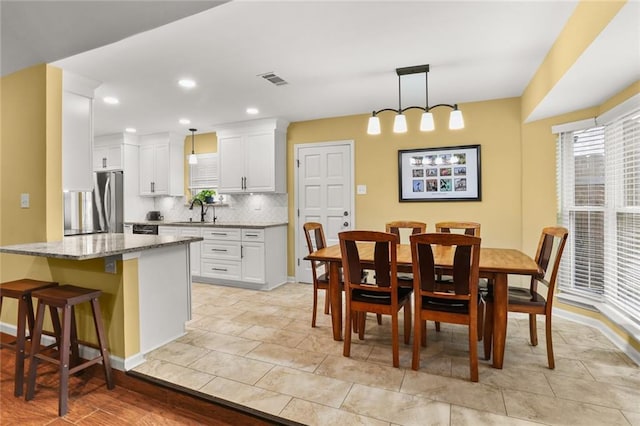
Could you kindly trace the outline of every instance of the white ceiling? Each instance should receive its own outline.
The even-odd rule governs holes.
[[[47,2],[66,6],[65,15],[57,15],[56,21],[80,20],[84,24],[66,36],[74,40],[86,40],[88,29],[105,29],[105,40],[109,44],[52,63],[66,70],[102,82],[96,92],[95,135],[120,132],[126,127],[136,127],[141,134],[172,130],[186,135],[190,126],[201,132],[212,131],[220,124],[264,117],[275,117],[297,121],[364,113],[398,105],[398,83],[394,68],[429,63],[429,104],[469,102],[520,96],[575,8],[577,1],[317,1],[232,1],[213,8],[212,1],[200,9],[173,9],[191,16],[124,39],[106,37],[124,2],[110,3],[111,17],[103,9],[89,16],[84,9],[82,18],[76,18],[68,2]],[[640,78],[640,3],[633,1],[626,6],[530,116],[530,120],[597,105]],[[424,105],[424,75],[402,77],[403,106]],[[290,84],[276,87],[257,75],[273,71]],[[199,87],[186,91],[175,84],[181,77],[195,78]],[[2,0],[3,71],[5,75],[5,22],[7,18],[6,0]],[[119,106],[106,105],[100,100],[108,94],[120,98]],[[244,110],[251,105],[261,111],[257,116],[248,116]],[[141,16],[130,10],[120,19],[134,20]],[[47,19],[39,23],[44,34],[52,23]],[[23,14],[17,18],[35,23],[32,14]],[[178,118],[191,118],[191,125],[179,125]],[[135,2],[163,6],[163,1]],[[86,2],[86,9],[105,2]],[[154,24],[139,28],[144,32]],[[52,44],[55,37],[45,39]]]

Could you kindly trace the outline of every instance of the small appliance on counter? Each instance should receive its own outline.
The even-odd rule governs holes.
[[[163,216],[161,215],[160,211],[149,211],[146,216],[146,220],[151,221],[159,221],[163,220]]]

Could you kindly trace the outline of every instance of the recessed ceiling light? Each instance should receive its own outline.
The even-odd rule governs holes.
[[[246,109],[246,113],[249,114],[254,115],[259,113],[259,111],[258,109],[253,107],[250,107]]]
[[[103,98],[103,101],[108,104],[115,105],[115,104],[119,104],[119,100],[117,98],[110,96],[108,96]]]
[[[190,120],[185,118],[181,118],[180,120],[179,118],[179,123],[184,125],[192,123],[191,122]]]
[[[178,83],[179,85],[184,88],[192,88],[196,86],[196,82],[194,80],[188,79],[182,79],[178,81]]]
[[[131,127],[127,127],[125,130],[126,132],[131,133],[136,133],[137,131],[136,129]]]

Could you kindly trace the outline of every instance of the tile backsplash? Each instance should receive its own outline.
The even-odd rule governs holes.
[[[212,222],[214,209],[218,222],[288,222],[288,194],[238,194],[230,195],[224,194],[222,206],[208,206],[205,221]],[[189,204],[186,197],[158,197],[155,201],[155,209],[160,211],[166,221],[188,221],[191,217],[192,221],[200,221],[200,206],[196,204],[193,210],[189,210]]]

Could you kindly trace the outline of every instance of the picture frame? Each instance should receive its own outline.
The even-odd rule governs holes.
[[[399,202],[458,201],[481,201],[481,169],[480,144],[449,147],[428,148],[405,150],[398,150],[398,166]]]

